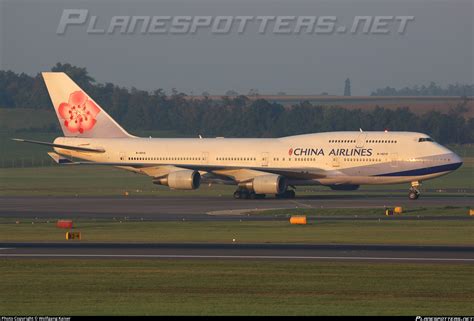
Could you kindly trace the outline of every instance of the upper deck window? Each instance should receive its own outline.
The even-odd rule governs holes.
[[[424,138],[419,138],[418,142],[424,142],[428,141],[429,142],[433,142],[433,139],[428,137]]]

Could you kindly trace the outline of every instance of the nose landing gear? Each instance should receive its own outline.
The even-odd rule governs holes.
[[[410,187],[408,196],[410,200],[415,200],[419,198],[420,194],[419,188],[421,185],[421,183],[417,181],[411,183],[411,187]]]

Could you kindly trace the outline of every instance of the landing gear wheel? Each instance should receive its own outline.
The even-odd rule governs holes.
[[[256,199],[262,199],[266,197],[266,194],[256,194],[255,192],[251,191],[252,192],[248,192],[248,197],[245,198]]]
[[[409,195],[408,195],[410,200],[414,200],[418,199],[420,195],[420,191],[415,187],[412,186],[409,190]]]
[[[420,194],[419,186],[420,188],[421,186],[421,181],[415,181],[411,182],[411,187],[409,188],[409,192],[408,196],[410,200],[415,200],[419,198]]]
[[[294,197],[295,199],[295,191],[293,190],[287,190],[285,193],[287,198],[293,199]]]
[[[295,198],[295,191],[293,190],[287,190],[283,193],[279,194],[275,194],[275,197],[278,199]]]
[[[257,194],[253,191],[250,191],[246,189],[238,189],[238,190],[234,192],[233,197],[236,199],[262,199],[266,197],[266,194]]]
[[[410,191],[409,194],[409,199],[411,200],[415,200],[419,198],[420,193],[417,191]]]

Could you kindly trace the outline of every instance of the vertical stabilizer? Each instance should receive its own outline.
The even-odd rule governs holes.
[[[104,138],[119,138],[134,137],[129,134],[114,120],[86,93],[71,79],[64,72],[43,72],[42,75],[46,84],[49,94],[53,104],[63,132],[65,137]]]

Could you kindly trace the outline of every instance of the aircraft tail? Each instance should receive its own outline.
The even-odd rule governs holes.
[[[42,74],[62,129],[65,137],[104,138],[121,138],[134,137],[129,134],[71,79],[64,72],[43,72]]]

